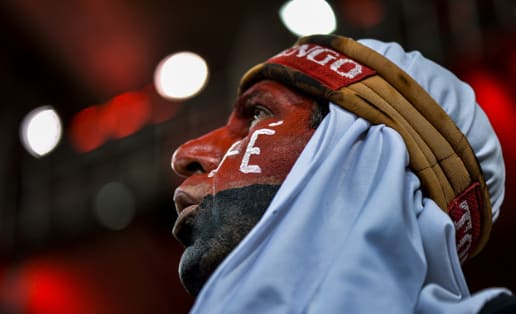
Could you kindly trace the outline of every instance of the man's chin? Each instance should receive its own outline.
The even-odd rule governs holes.
[[[181,282],[186,291],[191,295],[195,297],[197,296],[204,284],[208,279],[211,272],[208,273],[201,271],[200,266],[199,260],[202,258],[200,252],[193,247],[187,247],[184,252],[181,258],[179,266],[179,274]]]
[[[272,185],[256,184],[250,186],[225,190],[213,195],[206,196],[201,203],[196,213],[188,223],[190,241],[184,252],[179,265],[179,274],[183,285],[191,295],[197,296],[199,292],[211,275],[224,259],[232,251],[257,223],[271,202],[280,185]]]
[[[232,237],[216,235],[206,240],[202,239],[196,239],[193,244],[185,248],[179,264],[179,274],[182,284],[190,295],[196,297],[209,278],[216,269],[231,252],[234,248],[247,233],[237,234],[236,238],[234,233]],[[252,226],[247,226],[247,231],[251,230]]]

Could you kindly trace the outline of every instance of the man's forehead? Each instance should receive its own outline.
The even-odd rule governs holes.
[[[292,96],[303,97],[307,97],[296,90],[277,81],[271,80],[263,80],[257,82],[252,85],[238,97],[235,103],[235,107],[241,104],[255,100],[265,101],[270,100],[270,101],[274,100],[295,101],[295,98]]]

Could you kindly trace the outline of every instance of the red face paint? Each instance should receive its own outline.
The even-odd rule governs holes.
[[[174,228],[174,235],[186,248],[181,260],[179,272],[184,287],[195,296],[214,270],[258,221],[314,132],[311,122],[316,104],[314,100],[297,93],[278,83],[271,81],[263,81],[254,85],[238,98],[231,116],[225,126],[184,144],[177,149],[173,156],[172,165],[175,172],[187,178],[176,191],[174,198],[179,215]]]
[[[176,193],[186,192],[197,198],[232,188],[244,187],[254,184],[281,184],[315,130],[310,127],[310,120],[315,104],[313,100],[297,93],[278,83],[271,81],[262,81],[250,88],[237,100],[234,110],[225,126],[184,144],[177,149],[173,156],[172,165],[175,172],[187,178]]]

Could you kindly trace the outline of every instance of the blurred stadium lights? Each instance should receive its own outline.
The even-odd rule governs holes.
[[[0,308],[6,309],[7,313],[43,313],[62,314],[72,312],[78,314],[91,313],[92,309],[98,307],[98,304],[92,304],[92,300],[98,302],[99,297],[93,298],[88,289],[86,276],[75,269],[57,264],[53,264],[47,261],[41,259],[26,263],[18,270],[13,271],[10,275],[11,278],[18,281],[5,297],[3,301],[0,296],[0,300],[4,302],[4,307]]]
[[[56,111],[51,106],[43,106],[35,109],[28,113],[23,120],[20,129],[20,135],[23,146],[29,153],[36,157],[40,157],[45,155],[52,151],[58,144],[61,138],[62,132],[62,126],[61,121]]]
[[[95,149],[101,146],[106,140],[106,136],[99,124],[101,112],[100,106],[90,106],[77,113],[72,119],[69,133],[71,141],[76,150],[80,152],[87,152]]]
[[[159,94],[166,99],[188,99],[198,94],[204,87],[207,81],[209,72],[206,61],[200,56],[192,52],[183,51],[173,54],[163,59],[158,65],[155,71],[154,78],[154,84]]]
[[[208,78],[208,67],[205,60],[197,54],[190,52],[180,52],[169,56],[161,61],[155,70],[154,85],[150,84],[142,90],[123,93],[103,104],[90,106],[79,111],[71,120],[69,130],[69,138],[75,149],[81,153],[89,152],[98,148],[111,139],[120,139],[136,133],[147,124],[155,124],[163,122],[169,119],[174,115],[178,105],[177,101],[193,97],[199,93],[205,86]]]
[[[328,34],[335,31],[337,23],[335,13],[329,4],[323,0],[290,0],[281,7],[279,12],[281,20],[288,30],[298,36],[304,36],[312,34]]]
[[[513,99],[510,90],[510,84],[506,84],[497,74],[485,69],[480,68],[465,74],[463,78],[474,88],[477,101],[489,118],[502,144],[513,142],[514,130],[514,117],[516,117],[516,111],[514,107]],[[505,160],[513,160],[516,156],[516,147],[513,145],[503,145]]]
[[[75,114],[70,123],[69,132],[69,138],[75,149],[79,152],[83,153],[95,150],[111,139],[120,139],[126,137],[135,133],[141,129],[147,124],[155,124],[163,122],[171,118],[175,113],[177,109],[178,103],[164,100],[157,96],[153,86],[148,86],[142,90],[123,93],[113,98],[104,104],[91,106],[87,107]]]

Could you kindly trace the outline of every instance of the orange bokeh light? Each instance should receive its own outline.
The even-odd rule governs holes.
[[[98,106],[92,106],[84,109],[75,115],[71,122],[70,131],[70,139],[75,148],[80,152],[87,152],[96,149],[105,142],[106,138],[105,134],[102,129],[99,128],[99,124],[100,110]]]
[[[87,107],[75,115],[71,122],[69,131],[70,139],[73,145],[78,151],[82,153],[91,151],[101,146],[109,139],[118,139],[126,137],[135,133],[143,127],[150,121],[153,114],[149,96],[143,92],[127,92],[115,97],[106,104]]]
[[[148,98],[145,94],[136,92],[128,92],[120,95],[114,98],[108,103],[101,108],[100,127],[102,130],[108,137],[116,139],[122,138],[133,134],[144,126],[150,115],[150,107]]]

